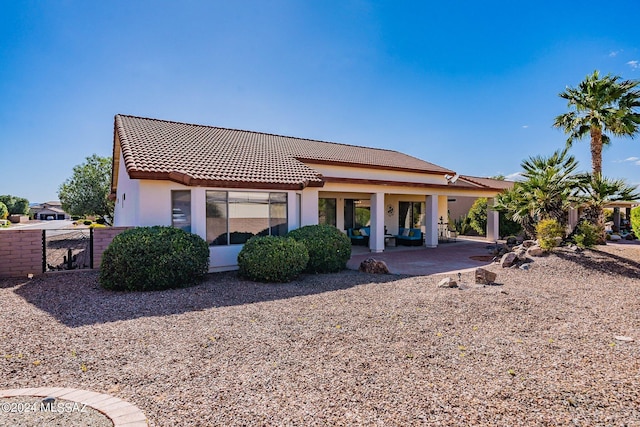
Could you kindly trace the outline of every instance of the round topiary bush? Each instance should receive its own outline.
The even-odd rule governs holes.
[[[538,222],[536,226],[537,239],[540,247],[545,251],[550,251],[559,245],[564,235],[564,229],[560,223],[555,219],[545,219]]]
[[[209,248],[205,240],[198,236],[173,227],[156,226],[152,227],[140,227],[127,230],[116,236],[103,253],[100,269],[99,280],[102,287],[109,290],[139,291],[160,290],[183,287],[195,284],[203,278],[208,271],[209,255]]]
[[[289,282],[299,275],[305,268],[309,259],[308,253],[304,244],[288,237],[265,236],[256,236],[247,241],[238,255],[239,274],[251,280],[263,282]]]
[[[286,235],[295,239],[305,244],[309,254],[309,261],[305,270],[310,273],[320,273],[337,272],[346,268],[346,265],[351,256],[351,242],[348,236],[335,227],[328,225],[308,225],[290,232]]]

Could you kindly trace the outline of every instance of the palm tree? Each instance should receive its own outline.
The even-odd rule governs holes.
[[[640,105],[640,90],[636,89],[640,85],[640,81],[628,80],[621,80],[621,76],[613,76],[609,73],[601,78],[597,69],[592,75],[588,75],[576,88],[568,88],[558,95],[567,100],[570,111],[555,118],[554,126],[563,129],[569,136],[567,140],[567,147],[571,146],[573,142],[589,135],[591,139],[592,174],[602,174],[602,148],[610,143],[609,135],[623,137],[633,137],[639,131],[640,123],[640,113],[636,110]]]
[[[530,237],[535,237],[535,224],[542,219],[555,219],[563,225],[568,224],[568,209],[570,205],[576,182],[574,173],[578,165],[574,157],[568,155],[568,148],[556,151],[550,158],[535,156],[523,161],[521,165],[524,170],[522,174],[525,180],[514,183],[513,188],[500,194],[496,198],[495,210],[505,212],[507,217],[521,225]]]
[[[606,204],[611,202],[635,200],[640,197],[636,187],[628,185],[624,180],[607,178],[599,174],[581,174],[577,176],[576,191],[574,195],[578,202],[584,207],[582,217],[599,228],[601,236],[600,243],[604,243],[605,239],[604,230],[604,218],[603,209]]]

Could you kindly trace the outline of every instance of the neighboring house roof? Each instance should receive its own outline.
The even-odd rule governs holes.
[[[298,189],[308,186],[322,186],[324,182],[322,175],[312,167],[313,163],[438,174],[454,173],[453,171],[396,151],[357,146],[255,132],[183,123],[124,115],[116,115],[114,126],[114,172],[111,190],[115,190],[120,150],[123,156],[126,169],[132,179],[149,179],[170,180],[189,185],[199,185],[233,187],[280,188]]]
[[[515,182],[511,181],[501,180],[490,178],[477,177],[465,175],[461,175],[457,181],[451,185],[458,187],[471,187],[487,189],[495,189],[500,190],[512,188]]]

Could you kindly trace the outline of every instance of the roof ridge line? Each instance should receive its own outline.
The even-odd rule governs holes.
[[[315,142],[351,147],[390,152],[401,154],[429,163],[414,156],[395,150],[384,148],[371,147],[360,145],[349,144],[332,141],[327,141],[316,139],[284,135],[266,132],[254,131],[250,130],[224,127],[209,125],[205,125],[193,123],[183,122],[172,120],[160,119],[124,114],[116,114],[116,116],[138,119],[170,123],[205,128],[226,130],[278,137]]]

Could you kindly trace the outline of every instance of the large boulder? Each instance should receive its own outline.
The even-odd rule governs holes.
[[[374,258],[368,258],[361,262],[359,267],[359,271],[362,272],[372,274],[390,274],[388,267],[384,261],[375,260]]]
[[[501,261],[500,259],[500,264],[503,268],[507,268],[512,266],[518,261],[518,257],[516,253],[512,252],[508,252],[502,256]]]
[[[476,284],[486,285],[495,283],[496,278],[497,274],[482,268],[477,268],[475,271],[475,280]]]

